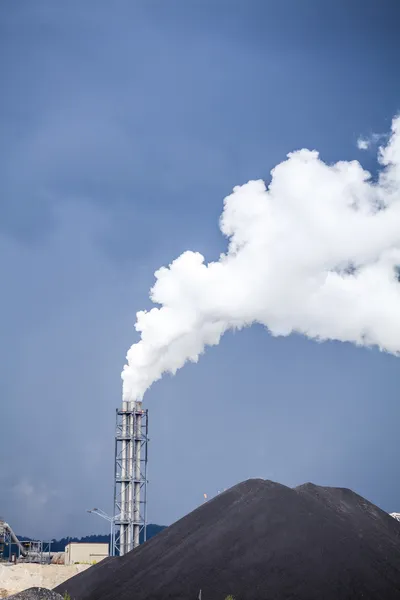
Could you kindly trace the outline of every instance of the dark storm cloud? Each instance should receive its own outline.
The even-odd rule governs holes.
[[[134,340],[135,311],[148,305],[147,296],[154,270],[189,247],[215,259],[224,245],[216,229],[223,198],[235,184],[263,176],[291,150],[305,146],[320,149],[325,161],[357,157],[357,137],[387,130],[398,107],[400,88],[397,72],[396,3],[330,3],[266,2],[53,2],[35,1],[0,4],[0,174],[1,366],[1,463],[2,513],[21,534],[42,536],[81,535],[104,527],[84,512],[94,504],[111,511],[112,494],[114,409],[120,402],[120,374],[126,350]],[[400,489],[381,467],[395,471],[397,463],[398,365],[396,359],[335,344],[316,345],[299,338],[272,340],[256,329],[229,337],[195,364],[156,385],[147,398],[151,411],[150,520],[167,524],[195,506],[203,497],[249,476],[269,477],[290,485],[311,479],[318,483],[350,486],[388,509],[399,509]]]

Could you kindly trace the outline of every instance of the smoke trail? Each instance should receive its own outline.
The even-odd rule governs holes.
[[[375,184],[357,161],[339,162],[330,166],[321,161],[317,152],[304,149],[290,154],[287,159],[273,169],[271,183],[267,189],[263,181],[251,181],[235,188],[225,200],[219,228],[229,240],[228,250],[218,261],[205,264],[202,254],[189,251],[183,253],[168,267],[162,267],[155,274],[156,282],[150,293],[150,299],[161,307],[137,313],[136,329],[141,335],[141,340],[129,349],[123,373],[123,395],[126,400],[141,398],[147,389],[166,372],[174,373],[188,361],[196,362],[207,345],[217,345],[225,331],[261,323],[275,336],[297,332],[318,340],[340,340],[362,345],[374,345],[395,355],[400,351],[400,118],[395,117],[387,145],[379,149],[380,175]]]

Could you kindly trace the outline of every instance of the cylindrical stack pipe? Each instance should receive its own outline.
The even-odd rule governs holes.
[[[128,551],[127,542],[128,532],[129,528],[127,524],[128,517],[127,512],[128,494],[126,478],[127,480],[127,453],[128,449],[127,447],[128,419],[126,412],[128,409],[128,402],[122,402],[122,409],[124,413],[122,416],[122,431],[121,454],[121,513],[120,520],[121,518],[120,535],[120,547],[121,555],[124,555]]]
[[[135,436],[134,440],[135,448],[135,463],[134,467],[135,471],[134,478],[134,516],[133,547],[136,548],[140,542],[140,508],[141,486],[141,457],[142,427],[141,402],[137,402],[135,409]]]
[[[133,510],[133,490],[134,468],[134,412],[135,404],[131,401],[129,404],[129,417],[128,424],[129,444],[127,461],[128,461],[127,469],[128,479],[128,505],[127,510],[129,522],[128,537],[126,551],[129,552],[133,547],[133,537],[132,522],[134,517]]]

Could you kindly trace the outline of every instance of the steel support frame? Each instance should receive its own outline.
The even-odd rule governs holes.
[[[124,402],[122,408],[116,410],[115,451],[114,486],[114,511],[111,526],[111,556],[124,555],[138,545],[140,535],[146,542],[147,526],[147,474],[148,452],[148,410],[142,408],[141,402]]]

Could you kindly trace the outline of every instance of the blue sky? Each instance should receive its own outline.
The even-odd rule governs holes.
[[[149,306],[148,295],[154,271],[187,249],[199,250],[209,259],[217,258],[226,245],[217,227],[223,199],[238,184],[263,177],[292,150],[304,147],[319,150],[324,161],[356,159],[369,169],[376,169],[373,153],[361,153],[356,146],[358,136],[387,131],[400,106],[398,3],[387,0],[342,2],[263,0],[70,2],[17,0],[0,5],[0,56],[2,84],[0,99],[0,158],[1,378],[0,484],[2,491],[1,513],[19,532],[33,536],[81,535],[105,529],[85,509],[98,506],[109,512],[112,508],[114,411],[121,401],[120,375],[127,349],[136,338],[133,328],[136,311]],[[210,349],[197,365],[188,365],[173,378],[167,377],[153,386],[145,399],[150,412],[149,520],[167,525],[198,505],[204,496],[249,477],[265,477],[293,486],[307,481],[350,487],[387,510],[400,510],[400,487],[397,474],[400,364],[394,357],[340,343],[318,344],[297,336],[274,339],[259,327],[226,336],[218,347]]]

